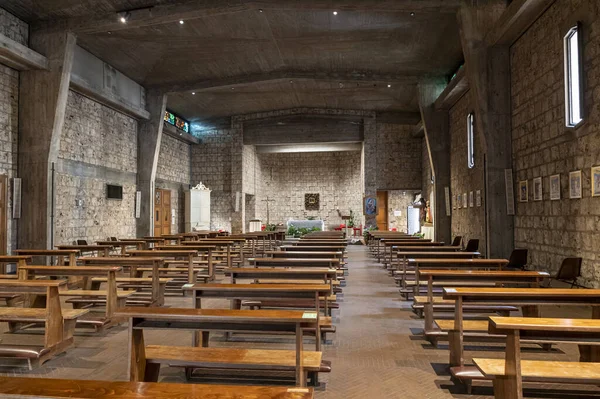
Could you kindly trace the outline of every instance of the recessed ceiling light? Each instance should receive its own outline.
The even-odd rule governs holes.
[[[181,20],[178,22],[182,25],[185,23],[183,22],[185,21]]]
[[[338,12],[337,11],[333,11],[333,15],[338,15]]]
[[[390,84],[388,84],[387,87],[390,88],[393,86]]]
[[[120,23],[127,23],[131,15],[130,12],[120,12],[122,13],[118,13]]]
[[[233,88],[232,86],[231,90],[235,90],[234,86]]]
[[[415,15],[415,12],[411,12],[410,15],[412,17],[416,16]]]
[[[289,82],[290,84],[294,84],[292,83],[295,81],[291,80]]]
[[[192,92],[192,95],[196,95],[196,92]]]
[[[265,11],[263,9],[259,9],[259,12],[262,13]]]
[[[113,33],[110,31],[106,32],[110,35]]]

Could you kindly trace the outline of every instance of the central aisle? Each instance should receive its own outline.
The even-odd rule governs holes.
[[[333,345],[325,345],[324,358],[332,361],[332,374],[322,379],[328,383],[326,391],[316,393],[318,399],[347,399],[356,398],[369,399],[392,398],[412,399],[468,397],[474,399],[478,396],[452,395],[445,389],[440,389],[439,384],[448,385],[449,376],[437,376],[432,364],[439,364],[442,372],[448,361],[447,351],[432,349],[428,343],[417,336],[413,336],[413,332],[420,333],[424,323],[411,312],[409,302],[403,302],[392,279],[383,268],[367,255],[367,247],[348,245],[349,274],[348,285],[344,289],[344,295]]]

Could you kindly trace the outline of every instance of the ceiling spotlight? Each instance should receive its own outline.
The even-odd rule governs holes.
[[[192,95],[196,95],[196,92],[192,92]]]
[[[290,80],[289,83],[292,84],[293,84],[293,80]]]
[[[110,35],[113,33],[110,31],[106,32]]]
[[[415,12],[411,12],[410,15],[412,17],[416,16],[415,15]]]
[[[338,84],[339,88],[343,88],[344,86],[345,85],[341,82]]]
[[[233,87],[231,87],[231,90],[235,90],[235,88]]]
[[[180,19],[179,24],[183,25],[185,23],[183,22],[185,21],[181,20]]]
[[[338,12],[337,11],[333,11],[333,15],[338,15]]]
[[[388,84],[387,87],[390,88],[393,86],[390,84]]]
[[[259,8],[259,12],[262,13],[265,11],[261,8],[260,10]]]
[[[131,16],[131,13],[129,12],[120,12],[122,13],[118,13],[120,23],[127,23]]]

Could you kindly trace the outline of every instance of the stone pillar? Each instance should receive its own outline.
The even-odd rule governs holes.
[[[475,121],[477,134],[481,137],[485,153],[486,215],[487,255],[493,258],[508,257],[514,247],[514,217],[507,214],[504,170],[512,168],[512,147],[510,93],[510,53],[508,45],[497,45],[491,46],[485,42],[486,35],[504,10],[506,5],[501,2],[489,2],[482,6],[463,6],[459,12],[459,21],[461,37],[466,63],[466,70],[473,104],[475,108]]]
[[[430,204],[434,210],[433,220],[434,224],[435,240],[451,243],[451,217],[446,215],[446,207],[445,188],[450,186],[450,147],[449,118],[448,111],[435,109],[434,103],[445,87],[444,79],[435,79],[418,85],[419,103],[431,168],[434,179],[433,189],[434,195],[434,204]]]
[[[243,166],[243,123],[233,118],[232,123],[231,161],[231,201],[232,205],[231,216],[231,229],[233,234],[245,233],[245,200],[243,190],[244,187],[243,182]],[[236,209],[236,201],[240,201],[237,204],[237,212]]]
[[[76,38],[73,34],[65,32],[48,34],[32,34],[30,41],[32,49],[46,56],[49,62],[49,70],[22,71],[20,75],[19,128],[19,142],[18,165],[19,175],[22,179],[22,212],[18,230],[18,244],[20,248],[50,248],[54,245],[53,238],[53,165],[57,162],[67,102]]]
[[[376,197],[377,195],[377,176],[378,172],[377,157],[377,128],[376,119],[374,116],[364,118],[363,128],[364,128],[363,154],[364,186],[364,197]],[[368,228],[377,226],[376,215],[371,216],[365,215],[365,227]],[[364,206],[364,198],[363,199],[363,208]]]
[[[140,218],[137,219],[137,236],[140,237],[154,235],[154,202],[155,180],[162,135],[164,116],[166,109],[166,95],[162,93],[147,91],[146,96],[146,108],[150,115],[150,119],[140,121],[138,125],[138,157],[137,190],[141,191]]]

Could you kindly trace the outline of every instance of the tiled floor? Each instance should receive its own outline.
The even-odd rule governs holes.
[[[423,323],[411,312],[409,303],[401,301],[393,281],[382,268],[367,256],[365,246],[353,247],[349,247],[349,268],[348,285],[344,290],[336,333],[331,343],[325,346],[324,358],[332,361],[332,373],[322,378],[326,385],[326,390],[317,392],[316,397],[321,399],[386,398],[422,399],[427,398],[492,398],[491,388],[476,387],[473,395],[460,394],[450,381],[446,371],[448,352],[443,348],[435,349],[419,336]],[[0,372],[11,375],[20,374],[61,378],[127,380],[127,327],[118,327],[110,330],[103,336],[81,333],[76,336],[75,346],[63,355],[30,372],[22,367],[2,367]],[[577,348],[570,344],[549,353],[534,348],[524,351],[523,358],[538,359],[577,360]],[[221,336],[211,338],[211,346],[231,345],[262,348],[294,348],[290,338],[275,338],[281,343],[264,342],[265,338],[233,343],[224,343]],[[149,344],[158,343],[186,346],[191,342],[191,334],[186,332],[168,333],[154,331],[147,335]],[[567,390],[595,389],[590,387],[568,386],[560,387],[560,391],[528,392],[528,397],[545,398],[600,398],[600,390],[573,397]],[[5,334],[0,335],[2,342],[10,343],[39,341],[41,337],[28,334]],[[161,372],[161,380],[172,382],[184,382],[183,370],[168,367]],[[475,354],[503,358],[502,348],[487,345],[485,352],[466,351],[468,360]],[[586,310],[561,308],[548,311],[554,315],[586,317]],[[191,299],[179,298],[167,298],[167,305],[175,307],[191,307]],[[208,307],[227,307],[227,301],[207,301]]]

